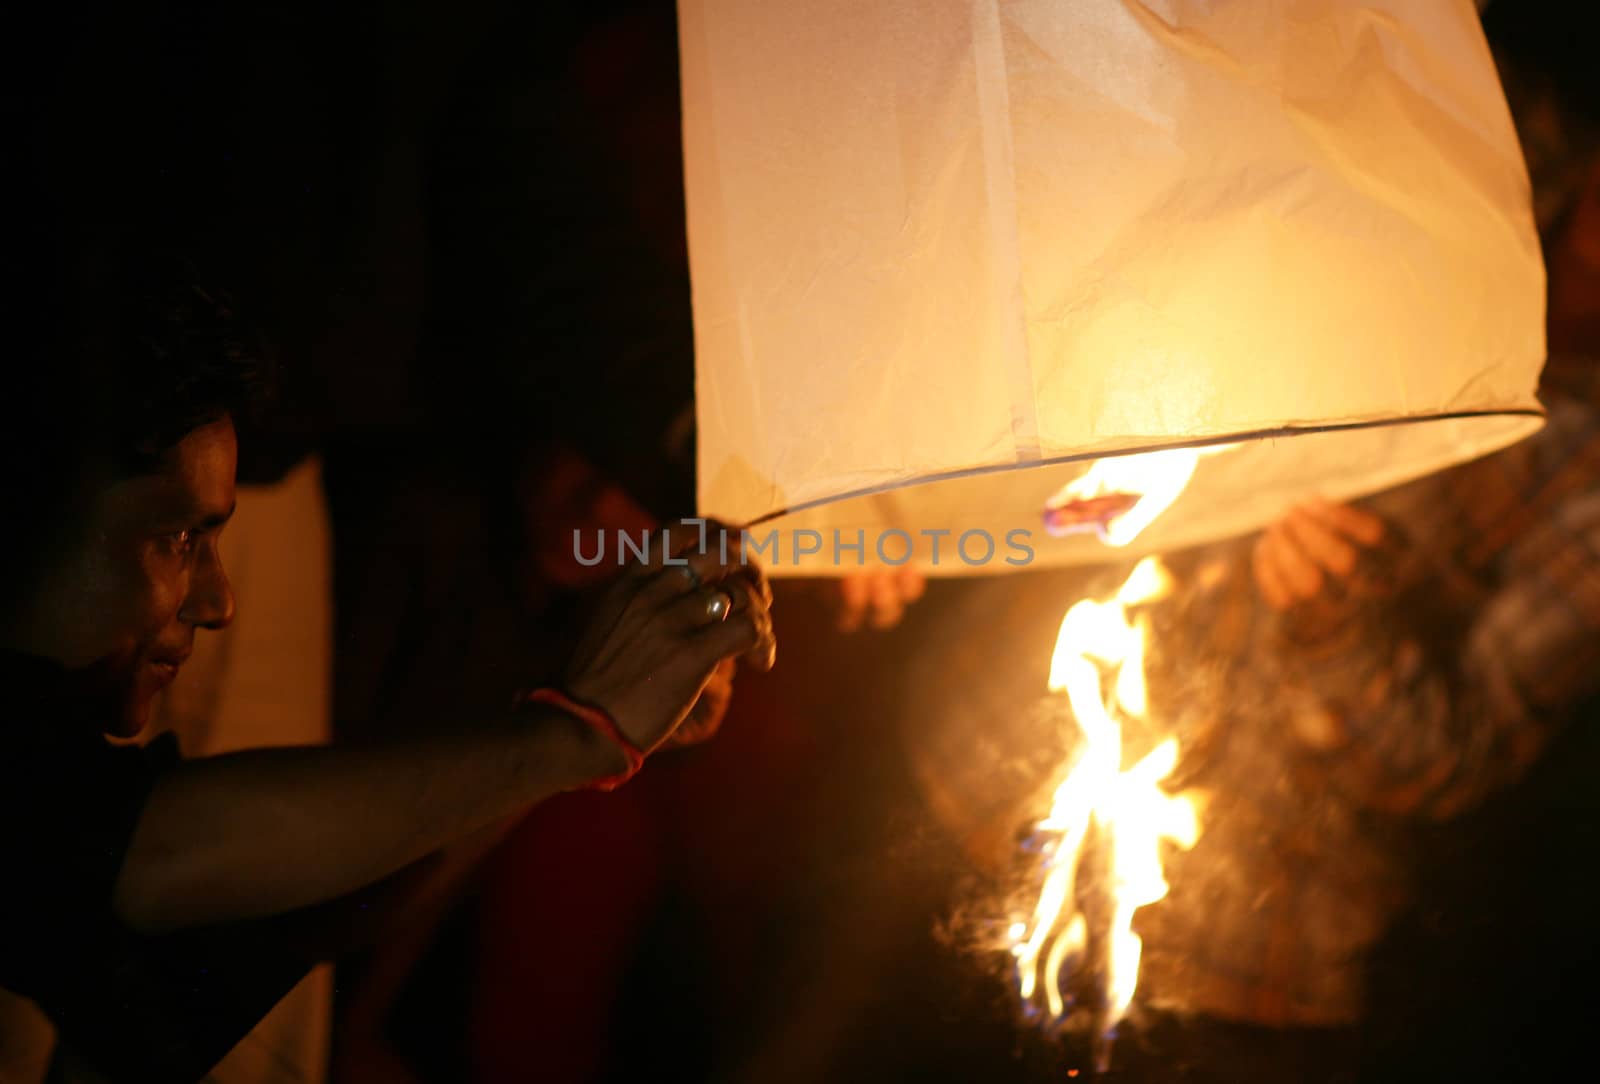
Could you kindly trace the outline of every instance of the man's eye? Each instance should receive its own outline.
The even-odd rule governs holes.
[[[195,533],[191,530],[183,530],[165,536],[166,542],[173,551],[180,554],[188,552],[192,547]]]

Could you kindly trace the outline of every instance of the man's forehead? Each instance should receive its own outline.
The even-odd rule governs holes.
[[[231,421],[223,420],[195,430],[165,456],[168,469],[162,473],[186,498],[209,513],[227,513],[234,504],[237,460],[237,445]]]
[[[122,510],[144,519],[156,519],[189,525],[206,521],[222,522],[231,514],[235,500],[236,445],[231,423],[223,421],[197,429],[161,456],[153,470],[114,485],[113,500]]]
[[[152,514],[197,522],[205,520],[224,520],[231,515],[235,502],[235,487],[231,472],[225,481],[193,476],[176,476],[164,473],[135,480],[144,483],[137,495]]]

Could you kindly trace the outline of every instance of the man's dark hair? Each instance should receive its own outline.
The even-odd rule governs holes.
[[[190,432],[221,417],[252,414],[261,402],[266,383],[265,352],[238,318],[229,295],[207,282],[191,258],[167,248],[126,237],[84,245],[59,232],[47,237],[36,234],[6,254],[7,334],[12,336],[11,357],[3,378],[9,386],[0,403],[0,544],[0,613],[19,601],[22,588],[71,530],[76,502],[87,485],[148,472]]]
[[[85,442],[117,469],[130,474],[152,469],[161,456],[195,429],[228,415],[239,416],[255,411],[265,384],[264,352],[236,314],[233,299],[216,285],[208,284],[192,262],[180,254],[160,251],[123,259],[116,282],[108,283],[108,321],[86,345],[87,368],[99,382],[100,400],[94,407],[99,434]],[[83,313],[80,327],[95,328],[97,314]]]

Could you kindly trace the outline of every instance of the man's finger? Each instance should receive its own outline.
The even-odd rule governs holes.
[[[1264,537],[1257,542],[1253,550],[1252,561],[1256,582],[1264,598],[1272,609],[1280,611],[1288,610],[1294,599],[1276,567],[1269,557]]]
[[[726,586],[726,582],[701,577],[688,566],[674,565],[658,570],[636,587],[638,604],[650,611],[675,608],[688,596],[701,595],[710,590],[715,589],[731,595]]]
[[[1297,509],[1284,520],[1284,528],[1300,550],[1324,570],[1342,578],[1347,577],[1355,568],[1359,555],[1357,549],[1332,527],[1313,513],[1304,509]]]
[[[707,520],[706,547],[716,553],[720,567],[700,570],[707,577],[740,575],[750,580],[765,603],[770,606],[773,600],[773,594],[767,574],[758,561],[747,556],[744,544],[744,532],[729,527],[719,521]]]
[[[892,627],[901,617],[904,607],[895,575],[887,571],[874,574],[870,577],[872,612],[872,623],[875,628],[882,629]]]
[[[670,553],[662,562],[665,567],[683,570],[694,579],[706,583],[716,583],[736,576],[749,580],[765,603],[770,604],[772,593],[765,574],[758,564],[745,558],[741,534],[714,520],[692,520],[671,531]]]
[[[1299,547],[1281,523],[1271,528],[1263,540],[1265,559],[1271,562],[1293,597],[1307,599],[1315,596],[1322,590],[1323,578],[1321,570]]]
[[[897,570],[897,579],[901,598],[906,603],[914,602],[922,597],[926,588],[926,578],[923,573],[906,564]]]
[[[683,567],[687,562],[685,555],[708,551],[715,556],[719,550],[717,532],[721,525],[712,520],[693,518],[669,523],[649,533],[643,559],[631,563],[627,569],[628,574],[636,576],[648,576],[664,568]]]
[[[741,656],[745,662],[761,670],[767,670],[771,668],[775,650],[775,639],[770,611],[765,601],[752,584],[741,577],[723,581],[723,589],[728,590],[737,600],[735,614],[740,617],[748,615],[754,622],[758,635],[757,642]]]
[[[733,616],[736,604],[733,593],[723,588],[706,585],[693,589],[674,601],[665,611],[664,619],[678,630],[691,631],[728,620]]]
[[[703,583],[684,566],[673,566],[658,569],[642,581],[636,579],[624,582],[624,587],[632,585],[637,594],[638,603],[649,610],[658,610],[675,606],[681,599],[703,587]]]
[[[839,631],[850,632],[859,628],[867,607],[871,584],[866,574],[853,574],[842,577],[838,587],[841,606],[837,621]]]
[[[725,658],[750,657],[753,649],[765,648],[770,642],[770,631],[764,635],[761,618],[765,616],[751,610],[700,630],[689,638],[689,648],[704,665],[711,666]],[[764,655],[751,661],[759,668],[771,669]]]
[[[669,739],[670,744],[677,746],[693,745],[709,739],[718,731],[732,699],[735,664],[730,660],[724,660],[715,669],[692,706],[687,717],[672,733]]]
[[[1374,546],[1381,541],[1385,533],[1385,525],[1382,518],[1366,510],[1347,504],[1338,504],[1322,498],[1314,498],[1304,506],[1307,512],[1332,529],[1364,546]]]
[[[767,574],[758,562],[746,558],[741,547],[738,552],[739,569],[737,574],[751,581],[765,604],[770,607],[774,600],[773,592]]]
[[[757,625],[757,639],[755,644],[742,655],[742,660],[748,665],[763,672],[771,671],[775,664],[777,643],[774,625],[770,614],[763,614]]]

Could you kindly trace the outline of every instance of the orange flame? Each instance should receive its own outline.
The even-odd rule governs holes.
[[[1050,690],[1066,693],[1083,740],[1078,757],[1055,792],[1051,811],[1037,826],[1056,842],[1031,919],[1013,923],[1008,933],[1019,974],[1020,994],[1031,1003],[1042,990],[1046,1008],[1057,1019],[1065,1014],[1061,980],[1062,971],[1078,961],[1088,944],[1088,917],[1077,905],[1077,871],[1092,824],[1108,859],[1109,877],[1105,889],[1112,905],[1104,996],[1104,1028],[1109,1029],[1125,1016],[1136,990],[1142,940],[1131,930],[1134,912],[1168,894],[1161,863],[1161,841],[1168,840],[1187,850],[1199,837],[1198,814],[1190,797],[1169,795],[1160,786],[1178,764],[1178,743],[1169,738],[1127,770],[1123,769],[1122,721],[1143,718],[1149,712],[1144,663],[1148,632],[1148,619],[1129,610],[1158,601],[1171,592],[1172,578],[1154,557],[1142,560],[1110,601],[1081,600],[1068,611],[1062,623],[1051,665]]]
[[[1091,520],[1096,518],[1086,506],[1120,497],[1126,501],[1107,505],[1106,518],[1096,523],[1103,542],[1116,548],[1128,545],[1178,499],[1190,481],[1201,458],[1226,450],[1233,445],[1219,445],[1201,448],[1177,448],[1099,459],[1082,475],[1062,487],[1046,504],[1048,524],[1051,512],[1070,511],[1074,506],[1083,508]]]

